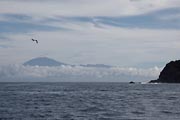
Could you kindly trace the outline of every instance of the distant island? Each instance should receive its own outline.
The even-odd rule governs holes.
[[[67,65],[67,64],[60,62],[50,58],[46,57],[37,57],[39,58],[35,58],[28,61],[23,64],[23,65],[28,66],[26,65],[33,66],[51,66],[49,67],[56,66]]]
[[[172,61],[167,64],[166,65],[162,71],[161,72],[158,79],[156,80],[152,80],[148,83],[180,83],[180,60],[175,60],[177,61]]]
[[[53,59],[46,57],[36,57],[38,58],[34,58],[30,60],[25,62],[23,65],[28,66],[26,65],[31,66],[47,66],[52,67],[65,65],[63,66],[71,66],[73,67],[77,65],[73,65],[57,61]],[[110,68],[113,66],[101,64],[87,64],[85,65],[81,64],[77,66],[88,67],[103,68]]]

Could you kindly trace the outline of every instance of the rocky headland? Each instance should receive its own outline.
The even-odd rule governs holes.
[[[158,79],[156,80],[151,80],[150,83],[180,83],[180,60],[175,60],[177,61],[172,61],[167,64],[166,65],[162,71],[161,72]]]

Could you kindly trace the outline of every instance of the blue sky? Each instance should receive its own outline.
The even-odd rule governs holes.
[[[0,65],[15,64],[20,64],[29,59],[41,56],[49,57],[66,63],[75,64],[89,64],[87,63],[95,64],[99,63],[117,66],[134,67],[140,67],[144,68],[157,66],[161,67],[166,63],[171,60],[179,59],[180,43],[180,0],[145,0],[147,1],[141,0],[132,1],[124,0],[76,0],[46,0],[42,2],[39,0],[1,0],[0,4]],[[31,38],[39,39],[39,44],[37,45],[32,42]]]

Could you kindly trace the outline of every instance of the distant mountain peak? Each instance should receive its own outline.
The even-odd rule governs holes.
[[[34,58],[24,63],[23,65],[36,66],[36,65],[41,66],[56,66],[67,65],[67,64],[59,62],[53,59],[46,57],[37,57],[39,58]]]
[[[70,66],[74,66],[76,65],[72,65],[60,62],[50,58],[46,57],[36,57],[38,58],[34,58],[24,63],[23,65],[28,66],[26,65],[31,66],[50,66],[48,67],[58,66],[65,65],[66,67],[66,65]],[[80,66],[84,67],[88,67],[103,68],[108,68],[112,67],[112,66],[101,64],[88,64],[84,65],[80,65]]]

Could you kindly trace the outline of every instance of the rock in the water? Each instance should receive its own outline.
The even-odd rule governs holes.
[[[180,83],[180,60],[175,60],[177,61],[171,61],[170,63],[166,64],[166,65],[162,71],[161,72],[158,79],[156,80],[151,80],[150,83]]]
[[[131,81],[130,80],[129,84],[135,84],[135,82]]]

